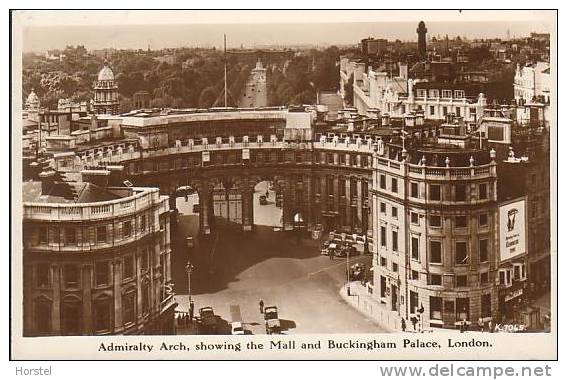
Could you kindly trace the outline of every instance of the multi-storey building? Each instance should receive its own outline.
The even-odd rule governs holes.
[[[40,173],[40,181],[25,181],[23,189],[23,242],[24,336],[59,335],[154,334],[173,334],[175,304],[169,286],[171,278],[170,258],[169,207],[167,196],[161,196],[157,188],[115,188],[106,186],[110,172],[106,170],[84,170],[82,182],[64,182],[56,172],[49,168]]]
[[[546,103],[550,103],[550,94],[552,83],[551,84],[550,64],[546,62],[538,62],[534,64],[528,65],[521,67],[518,63],[516,70],[514,81],[514,97],[517,101],[530,102],[534,100]]]
[[[418,314],[417,310],[423,307],[423,317],[431,327],[454,327],[455,322],[493,316],[497,310],[498,298],[494,280],[498,268],[496,224],[496,162],[487,153],[474,148],[459,126],[445,125],[435,135],[436,143],[423,143],[406,149],[398,144],[385,144],[377,150],[373,180],[375,253],[374,262],[374,293],[378,299],[403,318],[410,318]]]

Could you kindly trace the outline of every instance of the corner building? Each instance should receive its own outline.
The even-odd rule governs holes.
[[[24,293],[24,336],[140,334],[174,334],[174,310],[176,305],[168,288],[171,279],[170,260],[169,206],[167,196],[160,196],[158,188],[107,188],[88,182],[57,182],[53,180],[56,172],[41,172],[42,181],[29,181],[24,184],[23,243]],[[89,173],[96,176],[107,174],[103,169]]]
[[[498,292],[495,283],[498,272],[498,258],[496,254],[498,248],[496,193],[496,164],[493,153],[441,144],[411,148],[406,152],[400,145],[386,143],[375,155],[373,181],[374,245],[374,295],[391,310],[407,320],[419,314],[418,310],[423,306],[422,327],[436,327],[455,328],[455,323],[463,320],[476,321],[480,318],[496,317],[498,306]]]

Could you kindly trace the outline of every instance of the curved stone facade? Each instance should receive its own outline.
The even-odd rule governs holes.
[[[173,315],[175,304],[167,286],[171,279],[170,261],[169,212],[168,197],[159,195],[159,188],[108,188],[109,192],[116,195],[116,200],[86,203],[50,203],[39,201],[24,203],[23,225],[24,305],[24,336],[57,335],[155,334],[174,334]]]

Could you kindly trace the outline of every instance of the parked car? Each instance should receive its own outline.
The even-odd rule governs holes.
[[[210,333],[215,333],[217,329],[217,317],[214,313],[213,307],[208,306],[199,309],[199,321],[202,331]]]
[[[266,333],[269,334],[279,333],[281,328],[278,314],[278,310],[276,306],[268,306],[264,308],[264,316],[266,329]]]
[[[242,322],[238,321],[236,321],[231,323],[231,335],[243,335],[245,334],[245,330]]]

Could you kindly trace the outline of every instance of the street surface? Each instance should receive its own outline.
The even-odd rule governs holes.
[[[263,299],[265,306],[277,305],[284,334],[311,333],[374,333],[386,331],[378,325],[363,316],[344,302],[339,294],[339,290],[346,280],[346,258],[336,258],[332,260],[320,254],[319,243],[304,235],[299,243],[295,232],[273,231],[281,212],[272,205],[259,206],[257,193],[255,197],[255,214],[264,213],[263,218],[270,226],[256,225],[254,232],[241,233],[240,226],[217,220],[219,234],[206,241],[200,240],[192,253],[192,263],[195,268],[191,277],[191,291],[197,316],[199,307],[212,306],[222,322],[220,333],[229,333],[231,320],[230,305],[239,305],[245,329],[254,334],[265,334],[263,317],[259,310],[259,300]],[[178,226],[173,232],[172,240],[174,252],[172,262],[178,309],[184,311],[188,309],[187,275],[184,268],[187,261],[187,250],[184,246],[185,235],[197,236],[198,216],[188,212],[192,209],[191,202],[185,202],[183,198],[178,198],[178,208],[189,215],[180,215]],[[351,258],[351,265],[357,262],[364,262],[370,268],[371,256]],[[275,200],[272,192],[270,201]]]

